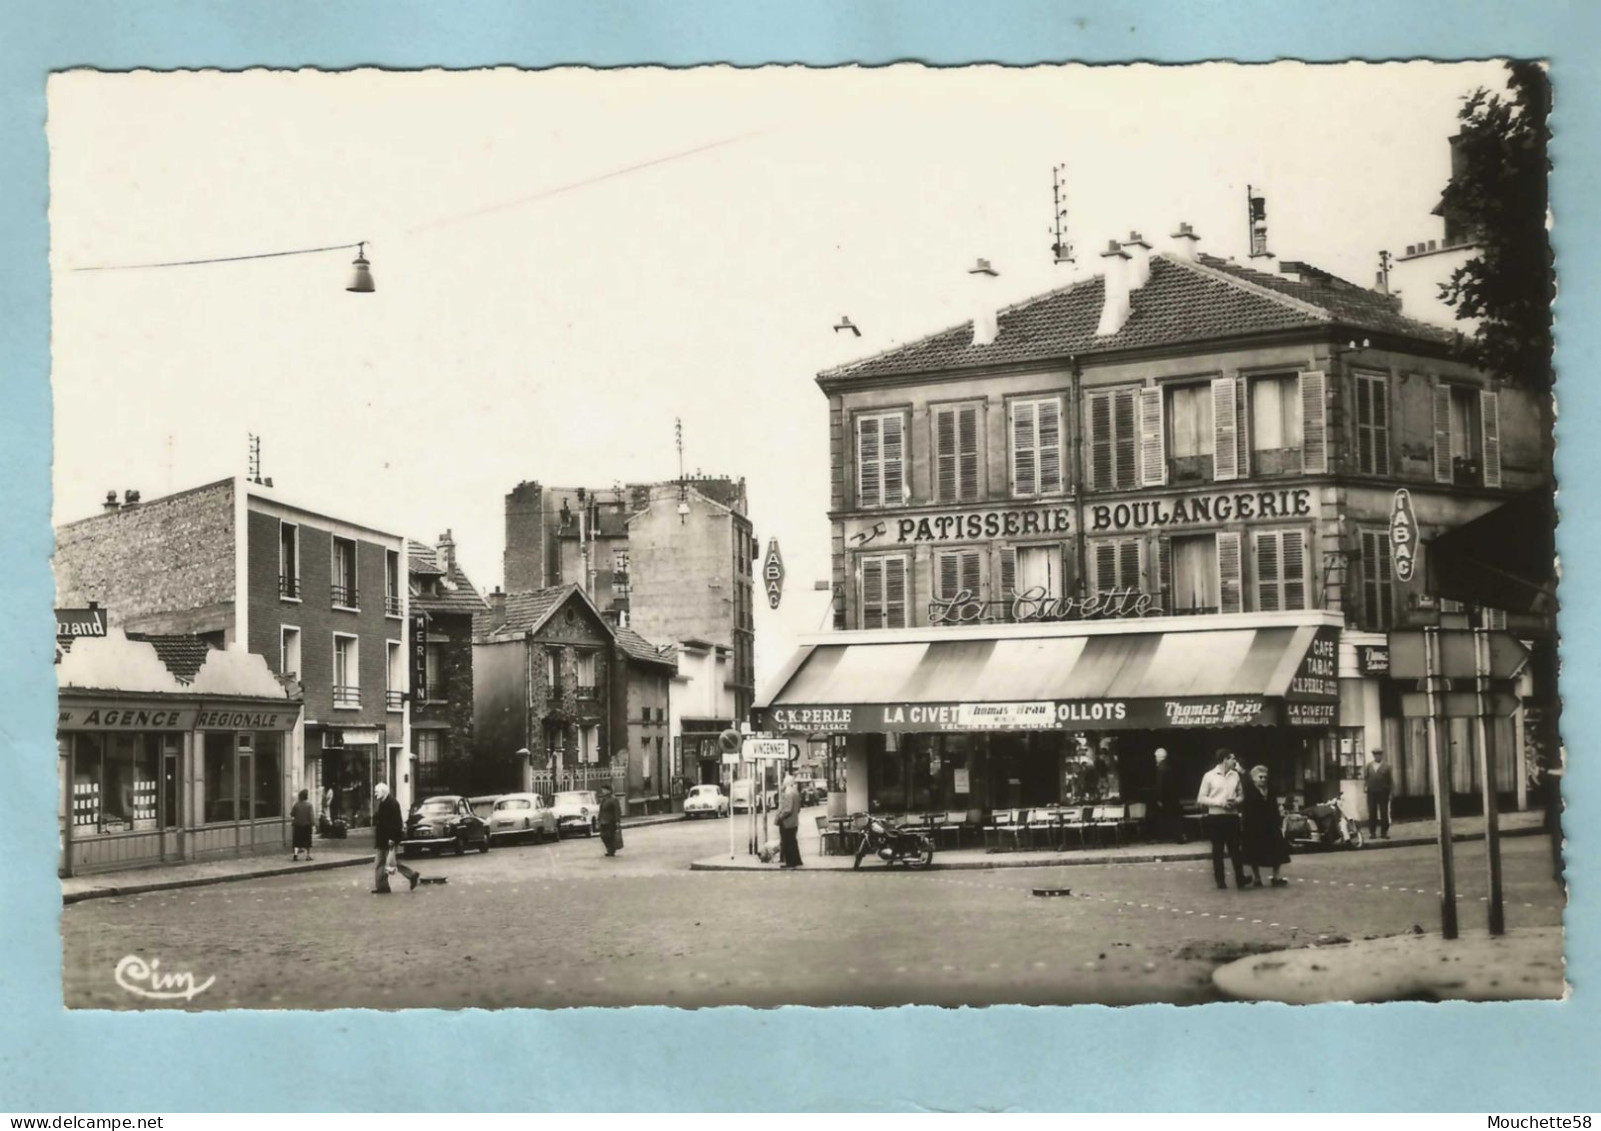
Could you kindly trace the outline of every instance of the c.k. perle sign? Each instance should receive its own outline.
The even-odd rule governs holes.
[[[1085,530],[1090,533],[1133,531],[1250,521],[1270,521],[1312,517],[1312,492],[1309,487],[1271,490],[1223,492],[1166,498],[1085,504]]]

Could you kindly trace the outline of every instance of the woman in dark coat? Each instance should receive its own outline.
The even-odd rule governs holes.
[[[1250,771],[1250,784],[1244,788],[1241,809],[1241,834],[1242,862],[1251,868],[1256,886],[1262,886],[1261,867],[1272,868],[1271,885],[1277,887],[1286,886],[1288,882],[1279,875],[1280,867],[1290,861],[1288,846],[1282,834],[1282,819],[1279,804],[1268,787],[1268,770],[1259,764]]]

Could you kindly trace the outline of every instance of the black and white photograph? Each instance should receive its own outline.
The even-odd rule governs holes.
[[[69,1010],[522,1009],[1504,1001],[1565,998],[1552,222],[1547,196],[1552,82],[1540,59],[1462,62],[429,70],[57,71],[47,86],[61,990]]]

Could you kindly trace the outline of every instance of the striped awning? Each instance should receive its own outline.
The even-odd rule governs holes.
[[[1312,725],[1310,717],[1286,719],[1283,704],[1289,701],[1330,704],[1329,719],[1339,698],[1332,657],[1338,630],[1329,626],[1301,625],[1043,637],[816,644],[763,709],[759,723],[767,729],[838,731],[1046,729],[1152,729],[1167,726],[1273,725],[1287,721]],[[1329,659],[1326,671],[1308,655],[1321,633]]]

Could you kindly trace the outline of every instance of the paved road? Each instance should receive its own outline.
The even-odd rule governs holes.
[[[73,1007],[136,1008],[152,1005],[118,987],[112,971],[127,954],[214,981],[188,1008],[468,1007],[657,1004],[906,1004],[1202,1002],[1215,999],[1209,973],[1219,963],[1253,951],[1309,943],[1328,936],[1358,937],[1437,928],[1437,857],[1431,847],[1296,857],[1287,889],[1218,891],[1206,862],[935,873],[689,872],[688,862],[726,848],[728,823],[707,821],[631,830],[623,854],[607,860],[597,840],[498,848],[487,855],[422,860],[421,870],[449,881],[384,898],[369,895],[370,870],[355,868],[85,902],[63,909],[65,1001]],[[1504,843],[1509,926],[1559,924],[1562,892],[1550,879],[1544,840],[1521,837]],[[1457,846],[1463,929],[1483,926],[1483,845]],[[1069,898],[1034,898],[1031,888],[1070,886]]]

